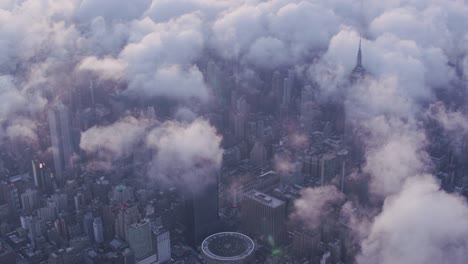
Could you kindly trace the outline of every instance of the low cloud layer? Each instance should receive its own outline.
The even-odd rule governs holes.
[[[139,120],[130,116],[131,117],[126,117],[108,126],[96,126],[87,130],[81,134],[80,147],[83,150],[88,153],[102,154],[102,155],[107,156],[114,160],[128,157],[137,146],[138,144],[146,134],[150,124],[150,120],[143,119]]]
[[[301,192],[301,197],[294,202],[294,206],[295,210],[292,216],[293,219],[301,221],[310,229],[314,229],[318,228],[324,219],[331,214],[334,206],[340,206],[344,198],[343,194],[337,190],[335,186],[322,186],[324,187],[308,188]]]
[[[468,255],[468,207],[464,198],[441,191],[439,185],[431,175],[415,176],[406,182],[399,194],[390,197],[386,200],[381,214],[377,216],[370,230],[370,234],[364,241],[362,245],[362,252],[358,259],[358,263],[380,263],[384,264],[397,263],[433,264],[440,263],[464,263]]]
[[[149,170],[149,176],[168,186],[175,186],[194,191],[201,191],[205,186],[216,182],[221,164],[222,155],[223,151],[220,147],[221,137],[217,135],[216,131],[206,120],[198,119],[190,123],[184,123],[169,121],[156,128],[149,133],[146,139],[146,143],[153,152],[153,158]]]

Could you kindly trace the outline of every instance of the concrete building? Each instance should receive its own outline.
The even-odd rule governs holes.
[[[274,247],[282,243],[285,233],[286,211],[286,203],[283,201],[256,190],[252,190],[244,194],[241,206],[241,223],[243,232],[253,238],[260,241],[267,246]]]
[[[157,251],[153,239],[151,229],[151,222],[147,219],[145,219],[140,222],[130,225],[128,229],[128,242],[130,247],[135,254],[135,258],[138,263],[153,263],[157,261]]]
[[[100,243],[104,242],[103,223],[101,217],[95,217],[93,221],[93,232],[96,243]]]
[[[52,154],[54,162],[55,176],[59,184],[63,184],[64,180],[63,178],[66,171],[72,168],[71,160],[73,153],[73,148],[69,116],[69,111],[67,107],[61,103],[59,103],[50,108],[48,112],[48,118],[50,134],[52,149]]]
[[[39,195],[37,191],[36,190],[28,189],[23,193],[21,195],[21,201],[22,207],[24,211],[31,211],[37,208],[37,207],[39,203]]]
[[[155,242],[157,249],[157,253],[158,259],[157,263],[160,264],[165,263],[169,263],[171,259],[171,247],[170,232],[167,230],[163,228],[157,228],[157,229],[153,231]]]
[[[141,219],[140,213],[139,212],[137,206],[128,206],[124,204],[122,204],[119,210],[117,217],[115,221],[115,233],[117,237],[124,240],[128,242],[128,227],[132,224],[139,222]]]
[[[218,216],[218,182],[214,182],[205,187],[205,189],[195,193],[193,192],[188,192],[185,196],[185,224],[187,228],[187,240],[190,245],[195,248],[198,247],[205,237],[216,232],[219,225]]]

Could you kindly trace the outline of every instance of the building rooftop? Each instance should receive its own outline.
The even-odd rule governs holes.
[[[263,204],[272,208],[275,208],[280,206],[284,204],[285,202],[276,198],[259,191],[255,190],[253,190],[248,192],[244,195],[259,202]]]
[[[232,232],[224,232],[220,233],[214,234],[206,238],[203,242],[201,247],[204,254],[209,257],[213,259],[224,261],[231,261],[243,259],[251,255],[254,250],[255,245],[252,239],[245,235],[240,233]]]

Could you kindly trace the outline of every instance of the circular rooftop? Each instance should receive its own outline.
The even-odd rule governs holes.
[[[212,235],[206,238],[202,243],[201,247],[204,254],[209,257],[213,259],[224,261],[230,261],[243,259],[251,255],[254,250],[255,246],[253,240],[247,236],[243,234],[234,232],[220,232]]]

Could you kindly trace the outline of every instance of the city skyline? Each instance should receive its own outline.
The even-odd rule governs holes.
[[[414,264],[465,263],[468,256],[468,8],[467,0],[388,1],[263,0],[0,0],[0,191],[0,263],[77,263],[202,264],[208,263]]]

